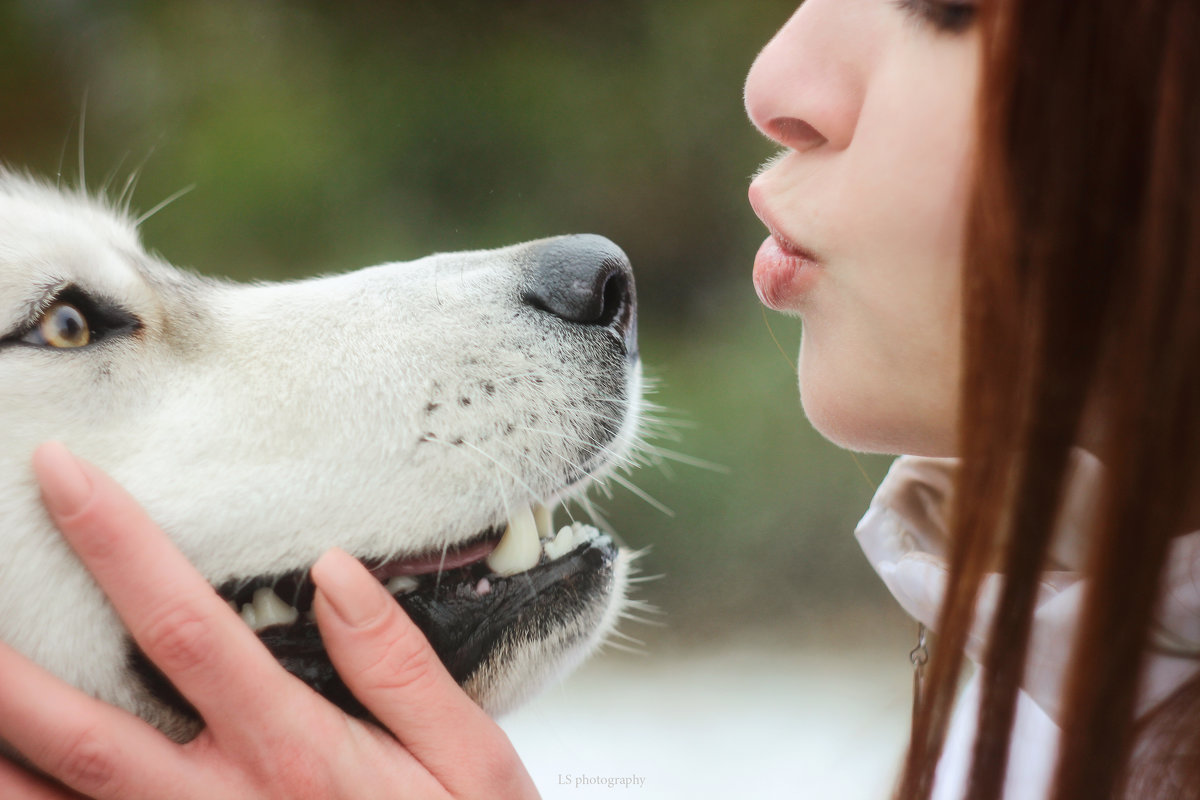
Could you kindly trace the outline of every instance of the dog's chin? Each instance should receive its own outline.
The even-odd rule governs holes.
[[[577,523],[568,528],[570,549],[563,552],[562,541],[545,540],[537,564],[511,576],[496,574],[484,558],[431,573],[388,579],[393,596],[424,634],[451,675],[483,709],[494,716],[510,710],[586,657],[612,628],[623,602],[631,554],[594,528]],[[228,582],[217,590],[236,608],[246,601],[257,606],[263,589],[292,601],[286,614],[294,620],[259,627],[255,633],[286,670],[348,714],[370,720],[371,714],[346,686],[330,661],[311,611],[313,587],[305,571]],[[197,713],[141,651],[131,644],[130,663],[146,692],[146,708],[139,713],[174,740],[187,741],[203,727]],[[378,576],[388,565],[370,564]],[[477,542],[473,552],[487,552]]]

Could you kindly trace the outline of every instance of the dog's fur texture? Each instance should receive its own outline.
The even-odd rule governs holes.
[[[334,545],[368,561],[441,551],[503,526],[507,510],[523,502],[558,502],[625,460],[638,436],[641,377],[636,352],[603,326],[574,324],[530,305],[526,299],[544,241],[497,250],[446,254],[300,282],[245,285],[205,278],[176,269],[143,249],[132,217],[109,202],[0,169],[0,638],[47,669],[90,694],[140,715],[178,740],[194,735],[197,726],[157,696],[131,666],[129,638],[108,602],[58,534],[40,502],[29,459],[37,444],[54,438],[107,471],[136,497],[212,585],[305,569]],[[569,608],[546,609],[512,626],[463,685],[493,714],[510,708],[591,651],[613,626],[624,596],[630,554],[621,547],[602,586]],[[55,350],[27,340],[47,306],[67,293],[110,327],[85,348]],[[612,247],[598,237],[583,237],[587,246]]]

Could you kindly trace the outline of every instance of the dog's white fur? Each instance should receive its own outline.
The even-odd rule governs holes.
[[[171,729],[176,722],[129,676],[125,635],[110,605],[64,543],[41,506],[29,459],[37,444],[55,438],[106,470],[138,499],[210,582],[305,567],[333,545],[365,558],[439,550],[504,522],[507,505],[555,499],[580,479],[576,467],[601,474],[626,455],[637,434],[640,369],[616,363],[598,336],[521,305],[528,247],[443,255],[293,283],[240,285],[182,273],[144,250],[131,218],[105,202],[0,170],[0,339],[28,323],[60,287],[70,285],[119,305],[140,319],[141,330],[77,350],[53,350],[9,342],[0,351],[0,638],[75,686]],[[611,627],[623,594],[626,558],[622,556],[612,592],[589,618],[563,624],[588,627],[583,643],[568,630],[513,648],[471,691],[491,711],[507,709],[562,666],[583,656]],[[608,441],[597,441],[597,419],[612,418],[620,430]]]

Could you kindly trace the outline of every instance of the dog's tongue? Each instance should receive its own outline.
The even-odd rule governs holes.
[[[464,548],[437,553],[393,560],[371,567],[370,570],[377,579],[384,582],[391,578],[399,576],[428,574],[456,568],[477,562],[487,557],[497,547],[498,539],[490,539]]]

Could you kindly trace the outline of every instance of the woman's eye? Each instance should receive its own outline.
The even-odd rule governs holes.
[[[91,341],[91,331],[87,320],[78,308],[66,302],[56,302],[45,313],[39,323],[23,340],[29,343],[62,349],[83,347]]]
[[[897,5],[902,9],[916,16],[919,21],[930,24],[940,32],[959,33],[966,31],[974,21],[978,8],[975,0],[896,0]]]

